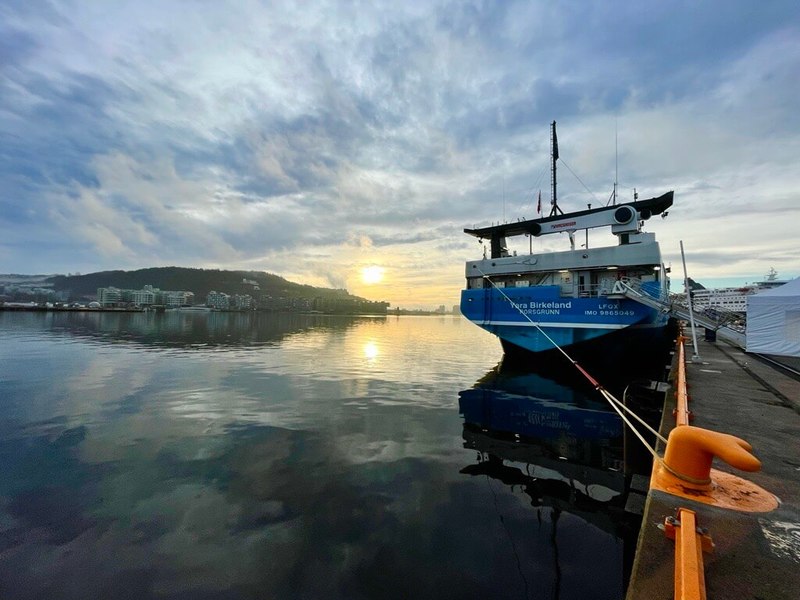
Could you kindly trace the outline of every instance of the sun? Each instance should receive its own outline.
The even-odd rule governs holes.
[[[376,284],[382,282],[384,275],[384,268],[379,266],[372,265],[362,268],[361,273],[361,278],[364,284]]]

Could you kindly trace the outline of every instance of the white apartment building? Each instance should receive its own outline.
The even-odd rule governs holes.
[[[162,302],[165,306],[170,307],[191,306],[194,302],[194,293],[187,291],[162,291]]]
[[[111,307],[115,306],[123,301],[123,290],[113,287],[105,288],[98,288],[97,293],[97,302],[103,307]]]
[[[230,308],[230,296],[223,292],[210,291],[207,296],[206,305],[221,310],[226,310]]]

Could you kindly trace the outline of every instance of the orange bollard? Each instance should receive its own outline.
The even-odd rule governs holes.
[[[761,462],[749,452],[753,447],[746,441],[734,436],[697,427],[686,425],[673,429],[670,433],[664,457],[664,463],[668,471],[691,486],[695,486],[699,489],[710,489],[711,480],[710,475],[713,458],[717,456],[732,466],[741,470],[753,472],[761,469]]]
[[[732,466],[745,471],[759,471],[761,462],[750,453],[751,445],[746,441],[731,435],[687,425],[674,428],[669,435],[664,458],[655,462],[650,488],[704,503],[746,512],[769,512],[778,506],[777,498],[759,486],[734,475],[710,468],[714,457],[718,457]]]

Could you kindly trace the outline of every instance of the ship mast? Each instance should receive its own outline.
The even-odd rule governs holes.
[[[558,206],[557,201],[557,168],[556,164],[559,157],[559,153],[556,130],[556,121],[553,121],[551,125],[551,207],[550,217],[564,213]]]
[[[615,176],[612,195],[613,201],[612,205],[616,205],[617,194],[618,180],[618,124],[619,123],[615,122]]]

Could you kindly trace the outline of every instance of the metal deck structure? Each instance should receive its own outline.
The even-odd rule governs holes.
[[[746,349],[746,336],[745,332],[733,327],[733,322],[742,318],[738,314],[716,308],[712,311],[691,311],[687,307],[670,300],[665,302],[642,291],[639,282],[635,280],[621,279],[615,283],[611,298],[624,298],[636,301],[651,308],[666,312],[677,319],[689,322],[693,321],[695,325],[715,334],[719,338],[742,349]]]

